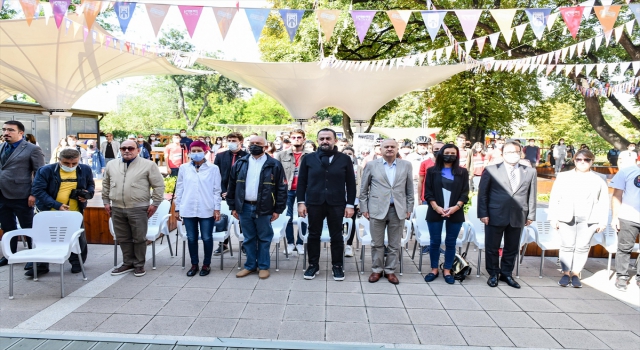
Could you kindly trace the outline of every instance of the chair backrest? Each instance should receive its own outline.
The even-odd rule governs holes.
[[[422,237],[420,236],[429,232],[426,219],[427,211],[428,209],[428,205],[420,205],[414,208],[414,217],[413,221],[415,233],[417,237]]]
[[[289,220],[289,216],[281,215],[275,221],[271,222],[271,225],[274,233],[274,237],[281,237],[282,235],[285,231]]]
[[[42,243],[64,243],[69,242],[73,233],[81,229],[83,221],[83,215],[75,211],[44,211],[34,216],[32,233],[31,237],[35,244]]]
[[[536,211],[536,219],[535,224],[538,231],[538,234],[549,234],[553,233],[554,230],[552,228],[550,223],[548,219],[548,209],[546,208],[537,208]]]
[[[167,215],[168,215],[171,207],[171,203],[169,201],[165,200],[159,205],[159,206],[153,216],[150,217],[148,222],[148,226],[159,226],[161,223],[162,218]]]
[[[220,209],[221,214],[225,214],[229,216],[231,216],[231,212],[227,202],[223,199],[221,202],[221,211]]]

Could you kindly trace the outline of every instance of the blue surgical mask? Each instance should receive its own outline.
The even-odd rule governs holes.
[[[61,169],[65,172],[70,173],[76,171],[77,166],[75,167],[68,167],[64,165],[60,164]]]
[[[198,162],[202,161],[204,159],[205,155],[205,153],[203,152],[197,152],[193,153],[190,153],[190,157],[193,161]]]

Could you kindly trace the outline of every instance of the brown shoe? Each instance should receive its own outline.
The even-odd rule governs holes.
[[[243,269],[237,273],[236,276],[238,278],[240,278],[248,276],[248,275],[256,272],[255,270],[251,270]]]
[[[262,279],[267,279],[270,275],[269,270],[260,270],[259,273],[259,278]]]
[[[377,273],[373,272],[369,277],[368,281],[371,283],[374,283],[378,281],[382,277],[382,273]]]
[[[387,278],[389,282],[395,285],[399,284],[399,281],[395,274],[386,274],[385,272],[385,277]]]
[[[123,274],[134,271],[134,267],[132,266],[123,265],[119,267],[112,270],[111,275],[114,276],[120,275]]]
[[[146,272],[144,268],[145,267],[136,267],[134,272],[134,276],[139,277],[145,276]]]

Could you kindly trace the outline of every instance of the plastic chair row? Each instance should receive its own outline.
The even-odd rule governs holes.
[[[356,236],[362,247],[360,254],[361,269],[360,273],[363,274],[364,272],[365,265],[364,261],[365,257],[366,246],[371,246],[373,241],[370,230],[370,221],[363,217],[356,219]],[[412,224],[410,220],[405,220],[403,233],[399,252],[400,270],[399,274],[403,276],[403,253],[405,245],[407,244],[410,237]],[[385,230],[384,246],[388,246],[388,231]],[[363,229],[361,234],[360,228]]]

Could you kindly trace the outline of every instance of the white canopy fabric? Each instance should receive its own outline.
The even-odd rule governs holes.
[[[20,92],[10,88],[9,88],[0,84],[0,102],[4,101],[10,97],[14,95],[19,93]]]
[[[317,62],[313,63],[256,63],[225,61],[201,57],[198,62],[213,69],[245,86],[257,89],[273,97],[287,109],[295,119],[310,119],[318,110],[328,107],[339,108],[355,120],[368,120],[383,106],[390,101],[409,92],[430,87],[472,67],[465,64],[438,66],[408,66],[379,68],[373,64],[363,69],[328,67]]]
[[[122,52],[118,49],[108,48],[100,44],[100,37],[111,35],[96,23],[93,28],[99,35],[95,44],[90,32],[85,42],[82,25],[83,18],[70,13],[66,16],[75,23],[66,30],[64,21],[58,31],[52,17],[46,26],[44,18],[34,19],[29,27],[25,19],[0,21],[0,88],[0,102],[7,98],[11,93],[22,92],[32,97],[43,107],[49,109],[70,109],[83,94],[100,84],[116,79],[134,76],[169,74],[173,75],[200,74],[175,67],[164,58],[147,52],[145,55]]]

